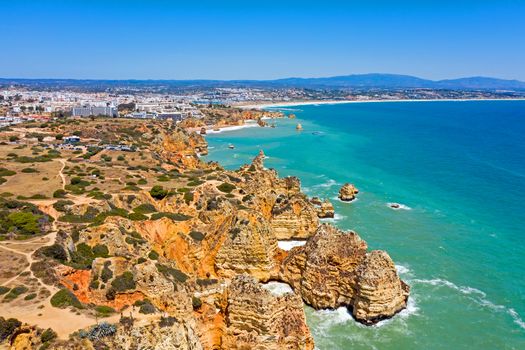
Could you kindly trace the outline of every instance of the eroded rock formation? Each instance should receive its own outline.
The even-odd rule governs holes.
[[[338,196],[341,201],[351,201],[355,199],[358,192],[359,192],[357,188],[354,185],[347,183],[340,188]]]
[[[266,290],[251,277],[246,275],[238,275],[233,280],[227,292],[227,298],[226,319],[227,331],[223,341],[223,349],[230,349],[314,349],[313,339],[307,326],[301,298],[293,293],[276,296]]]
[[[383,318],[389,317],[406,307],[406,303],[408,296],[408,287],[399,278],[391,260],[385,252],[375,251],[367,254],[367,245],[355,232],[344,232],[328,224],[323,224],[304,246],[293,248],[283,262],[281,270],[281,276],[283,280],[290,284],[295,291],[300,294],[305,302],[317,309],[332,308],[343,306],[349,307],[358,321],[365,323],[373,323]]]

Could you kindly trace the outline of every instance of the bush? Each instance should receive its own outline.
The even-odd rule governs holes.
[[[157,220],[166,217],[172,220],[177,221],[185,221],[191,219],[191,216],[186,215],[184,214],[176,213],[162,212],[158,212],[160,213],[156,213],[152,214],[151,219],[153,220]]]
[[[112,282],[111,285],[117,293],[118,292],[124,292],[128,290],[132,290],[136,288],[136,284],[134,280],[133,274],[129,271],[125,271],[122,275],[117,276]]]
[[[106,245],[100,244],[98,244],[93,247],[92,251],[95,257],[104,257],[104,258],[108,257],[109,253],[109,251]]]
[[[1,168],[0,169],[0,177],[7,176],[12,176],[16,174],[16,172],[3,167]]]
[[[100,317],[107,317],[114,313],[115,313],[115,309],[112,308],[112,307],[100,305],[95,307],[95,310]]]
[[[16,329],[22,325],[22,323],[16,319],[12,318],[6,319],[4,317],[0,317],[0,343],[7,339],[9,337],[14,333]]]
[[[154,205],[147,203],[145,203],[138,206],[133,209],[134,212],[142,214],[146,214],[153,213],[157,211]]]
[[[67,254],[64,248],[59,244],[55,243],[54,245],[42,247],[41,253],[45,256],[54,259],[58,261],[63,262],[67,260]]]
[[[139,312],[143,314],[151,314],[156,312],[156,310],[155,306],[150,303],[152,302],[146,301],[140,305],[140,307]]]
[[[55,293],[51,298],[50,302],[53,307],[62,308],[66,308],[70,306],[81,309],[84,308],[80,302],[73,293],[66,289],[62,289]]]
[[[218,188],[221,192],[228,193],[232,192],[236,187],[235,185],[228,183],[225,182],[218,186],[217,185],[217,190]]]
[[[67,191],[66,191],[62,189],[57,189],[59,190],[54,191],[53,196],[55,198],[63,198],[67,195]]]
[[[168,193],[168,191],[163,188],[163,187],[159,185],[154,185],[150,191],[150,195],[154,198],[160,200],[166,197]]]
[[[41,342],[44,343],[51,341],[57,338],[57,333],[55,332],[50,328],[47,328],[41,335]]]
[[[129,219],[135,221],[147,220],[148,218],[148,217],[140,213],[137,213],[135,212],[128,215]]]
[[[64,135],[62,134],[57,134],[56,136],[55,134],[55,139],[58,140],[63,140]]]
[[[188,276],[181,271],[177,269],[173,268],[160,264],[157,263],[156,266],[158,271],[164,275],[165,277],[172,276],[175,282],[180,282],[184,283],[188,278]]]
[[[104,337],[113,336],[116,332],[116,326],[106,322],[102,322],[98,324],[91,327],[89,331],[80,331],[78,335],[82,338],[87,338],[92,341],[97,341]]]
[[[66,212],[66,207],[74,204],[74,202],[70,200],[59,200],[53,204],[53,208],[58,211],[61,212]]]
[[[104,283],[106,283],[111,279],[113,278],[113,273],[109,266],[111,265],[111,263],[110,261],[106,261],[104,264],[104,266],[101,273],[101,278]]]
[[[15,142],[19,140],[18,136],[13,135],[9,137],[9,141],[11,142]]]
[[[155,251],[153,250],[149,252],[148,257],[152,260],[158,260],[159,256],[159,254]]]
[[[35,293],[31,293],[27,295],[24,298],[24,300],[28,301],[31,300],[35,299],[37,296],[37,294]]]
[[[71,259],[73,267],[80,269],[87,269],[91,268],[92,263],[95,257],[91,247],[85,243],[79,243],[76,247],[75,251],[71,253]]]
[[[206,236],[202,233],[198,231],[191,231],[189,235],[190,235],[191,238],[197,241],[202,241],[205,237]]]
[[[194,310],[198,309],[202,306],[202,302],[200,298],[193,296],[192,299],[192,305]]]
[[[32,168],[25,168],[20,171],[23,173],[38,173],[40,172],[36,169]]]
[[[9,292],[4,298],[5,301],[10,301],[15,299],[22,294],[26,293],[28,290],[28,288],[24,286],[19,286],[12,288]]]
[[[40,233],[40,226],[38,220],[42,217],[39,215],[35,215],[30,212],[12,212],[7,216],[7,220],[8,224],[15,228],[23,234],[29,234],[31,235]]]
[[[7,291],[8,293],[10,289],[9,287],[1,286],[0,287],[0,295],[3,295],[7,293]]]

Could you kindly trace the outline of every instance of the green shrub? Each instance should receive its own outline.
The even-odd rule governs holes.
[[[3,295],[10,291],[10,288],[9,287],[1,286],[0,287],[0,295]]]
[[[95,307],[95,311],[97,312],[98,316],[103,317],[107,317],[114,313],[115,313],[115,309],[112,308],[112,307],[101,305]]]
[[[158,271],[167,277],[169,276],[173,277],[174,281],[176,282],[180,282],[184,283],[188,278],[188,276],[181,271],[177,269],[165,265],[159,264],[157,262],[156,266]]]
[[[202,241],[205,237],[205,236],[202,232],[196,231],[191,231],[189,234],[191,238],[197,241]]]
[[[32,300],[37,297],[37,294],[35,293],[29,293],[31,294],[27,294],[24,298],[24,300],[28,301],[31,300]]]
[[[47,328],[41,335],[41,342],[44,343],[49,342],[57,338],[57,333],[55,332],[50,328]]]
[[[66,308],[70,306],[81,309],[84,308],[80,302],[73,293],[66,289],[62,289],[55,293],[51,298],[50,302],[53,307],[62,308]]]
[[[113,278],[113,272],[110,268],[111,263],[110,261],[106,261],[104,264],[101,274],[101,278],[104,283],[106,283],[111,279]]]
[[[109,251],[106,245],[100,244],[98,244],[93,247],[92,251],[95,257],[104,257],[104,258],[108,257],[109,253]]]
[[[0,177],[8,176],[12,176],[16,174],[16,172],[11,170],[9,170],[6,168],[2,168],[4,167],[0,168]]]
[[[134,213],[129,214],[129,219],[135,221],[147,220],[148,218],[148,217],[140,213],[138,213],[134,212]]]
[[[66,261],[68,256],[65,250],[60,244],[56,243],[54,245],[42,247],[41,250],[42,254],[45,256],[56,260],[62,262]]]
[[[22,325],[22,323],[16,319],[12,318],[6,319],[4,317],[0,317],[0,344],[14,333],[16,329]]]
[[[25,168],[20,171],[23,173],[38,173],[40,172],[36,169],[32,168]]]
[[[186,214],[175,213],[163,212],[160,212],[152,214],[151,219],[153,220],[157,220],[166,217],[175,221],[185,221],[191,219],[191,216],[185,215]]]
[[[66,207],[74,204],[74,202],[70,200],[59,200],[53,204],[53,208],[58,211],[61,212],[66,212]]]
[[[85,243],[79,243],[76,247],[75,251],[71,253],[71,257],[72,265],[77,268],[82,269],[89,269],[92,265],[95,255],[94,255],[91,247]]]
[[[129,271],[125,271],[122,275],[117,276],[111,283],[111,285],[117,293],[118,292],[124,292],[128,290],[132,290],[136,288],[136,284],[134,280],[133,274]]]
[[[145,185],[147,184],[147,180],[143,178],[142,178],[138,180],[137,183],[137,184],[141,185]]]
[[[67,191],[66,191],[62,189],[57,189],[59,190],[54,191],[53,196],[55,198],[63,198],[67,195]]]
[[[159,185],[154,185],[150,191],[150,195],[154,198],[159,200],[164,198],[167,196],[168,192],[168,191],[163,188],[163,187]]]
[[[194,310],[198,309],[202,306],[202,302],[200,298],[193,296],[192,299],[192,305]]]
[[[24,286],[17,286],[13,288],[5,295],[4,300],[5,301],[10,301],[15,299],[22,294],[26,293],[28,290],[28,288]]]
[[[156,312],[156,309],[154,305],[148,300],[147,300],[142,303],[141,303],[140,307],[139,312],[143,314],[151,314]]]
[[[153,205],[149,203],[143,203],[145,204],[141,204],[133,209],[134,212],[142,214],[146,214],[153,213],[157,211],[154,205]]]
[[[228,193],[232,192],[236,187],[235,185],[228,183],[225,182],[218,186],[217,185],[217,190],[218,188],[221,192]]]
[[[32,214],[34,213],[28,212],[12,212],[6,217],[9,226],[16,228],[19,232],[23,234],[27,234],[31,235],[40,233],[40,226],[38,220],[43,216],[37,215]]]
[[[97,280],[92,280],[90,283],[89,288],[93,290],[95,290],[99,288],[100,282]]]
[[[149,252],[148,257],[152,260],[158,260],[159,256],[159,254],[155,251],[153,250]]]

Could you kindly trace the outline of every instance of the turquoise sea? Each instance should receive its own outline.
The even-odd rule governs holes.
[[[276,168],[281,176],[294,175],[299,177],[306,194],[332,199],[337,215],[334,221],[338,227],[357,231],[368,243],[370,248],[387,250],[395,262],[402,277],[412,288],[409,308],[391,319],[370,328],[357,324],[344,309],[317,312],[307,307],[307,318],[318,348],[322,350],[341,349],[525,349],[525,101],[477,101],[473,102],[405,102],[299,106],[280,109],[297,115],[297,119],[275,120],[276,128],[249,128],[209,135],[210,154],[206,159],[219,161],[227,168],[234,169],[250,161],[262,148],[267,155],[266,166]],[[350,181],[360,189],[358,200],[349,204],[335,200],[339,186]],[[389,202],[402,203],[406,209],[394,210],[388,207]],[[301,123],[304,129],[301,133],[295,130],[296,123]],[[236,149],[227,148],[231,142]]]

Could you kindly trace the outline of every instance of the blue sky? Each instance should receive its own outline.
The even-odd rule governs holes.
[[[373,72],[407,74],[433,79],[441,79],[480,75],[525,80],[525,1],[502,0],[498,1],[373,1],[216,1],[62,0],[0,0],[0,30],[1,36],[0,77],[26,78],[161,79],[268,79],[294,76],[309,77],[341,75]]]

